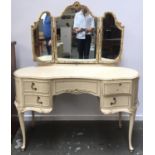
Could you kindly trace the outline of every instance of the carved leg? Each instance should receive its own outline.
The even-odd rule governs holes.
[[[121,114],[123,113],[119,112],[119,128],[123,128],[122,127]]]
[[[36,112],[32,111],[32,124],[31,124],[33,128],[35,125],[35,113]]]
[[[131,153],[134,149],[132,145],[132,136],[133,128],[135,117],[135,112],[134,112],[130,114],[130,118],[129,127],[129,149]]]
[[[25,129],[24,118],[24,113],[20,112],[18,112],[19,121],[21,129],[23,139],[23,143],[21,147],[22,151],[24,151],[26,143]]]

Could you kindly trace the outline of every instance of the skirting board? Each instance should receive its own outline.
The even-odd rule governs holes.
[[[77,116],[73,115],[42,115],[36,114],[35,116],[35,120],[38,121],[48,121],[52,120],[50,121],[67,120],[91,120],[89,121],[94,120],[109,120],[113,121],[114,120],[118,120],[118,115],[114,114],[116,115],[75,115]],[[26,122],[27,121],[31,121],[32,117],[32,115],[28,114],[27,114],[24,117]],[[136,115],[136,116],[135,120],[138,121],[142,121],[143,119],[143,115]],[[129,120],[129,115],[122,114],[122,120]],[[17,119],[17,115],[13,115],[12,117],[16,117]]]

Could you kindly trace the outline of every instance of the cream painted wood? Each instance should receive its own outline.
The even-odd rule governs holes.
[[[98,95],[99,94],[98,85],[98,81],[89,80],[75,79],[65,79],[61,80],[55,80],[55,94],[60,94],[65,92],[78,93],[87,93],[95,95]],[[66,89],[67,87],[67,91]]]
[[[131,100],[129,96],[113,96],[109,97],[105,97],[104,96],[103,101],[101,105],[104,107],[102,108],[110,108],[117,107],[115,108],[124,107],[128,107],[130,104],[130,100]]]
[[[33,80],[29,79],[31,80],[25,79],[27,80],[23,80],[24,93],[25,92],[31,92],[40,93],[44,93],[49,94],[50,90],[50,84],[48,80]]]
[[[29,106],[40,107],[49,106],[50,102],[50,97],[49,96],[45,96],[37,94],[24,94],[24,106]]]
[[[120,94],[131,94],[132,84],[131,86],[131,81],[115,81],[117,82],[111,81],[113,82],[104,83],[104,92],[103,90],[104,95],[110,95],[115,94],[113,95]]]
[[[51,63],[52,57],[51,55],[45,55],[37,57],[38,61],[41,62],[47,63]]]
[[[86,93],[94,95],[100,97],[100,109],[103,114],[111,114],[115,113],[126,112],[131,114],[130,120],[129,135],[129,149],[133,151],[132,144],[132,133],[134,117],[136,110],[137,102],[138,76],[138,72],[134,70],[128,68],[120,67],[108,67],[97,64],[88,64],[90,65],[82,64],[75,65],[69,64],[54,64],[51,66],[29,67],[16,70],[14,74],[16,82],[16,99],[15,104],[17,108],[19,115],[23,138],[23,142],[22,149],[24,149],[26,144],[24,122],[22,114],[26,111],[34,111],[42,113],[48,113],[52,111],[53,107],[53,96],[63,93],[68,93],[77,94]],[[121,120],[119,116],[119,126],[121,126]]]
[[[132,145],[132,138],[133,128],[135,117],[135,112],[134,112],[130,114],[130,118],[129,127],[129,150],[132,152],[134,149]]]
[[[21,147],[22,151],[25,149],[26,143],[26,139],[25,130],[24,117],[24,113],[23,113],[19,111],[18,110],[18,114],[20,126],[22,133],[23,138],[23,142]]]
[[[44,80],[53,79],[72,78],[86,79],[101,80],[128,80],[137,78],[139,75],[137,71],[129,68],[124,67],[106,66],[101,65],[103,64],[53,64],[50,66],[39,66],[27,67],[20,69],[16,70],[14,73],[15,77],[22,78],[27,78],[40,80],[41,79],[46,79]]]

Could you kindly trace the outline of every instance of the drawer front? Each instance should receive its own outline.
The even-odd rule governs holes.
[[[50,85],[49,81],[43,81],[45,80],[40,81],[36,81],[30,80],[32,81],[25,80],[23,83],[24,92],[29,92],[44,93],[49,93],[50,91]]]
[[[49,106],[49,102],[50,102],[49,96],[34,95],[25,94],[24,97],[24,105],[27,106]]]
[[[113,82],[111,83],[104,83],[103,90],[103,94],[106,95],[121,94],[131,94],[131,86],[132,88],[131,82],[114,82],[116,83]]]
[[[88,93],[97,94],[98,90],[98,85],[96,81],[78,80],[72,79],[70,80],[56,80],[55,83],[55,90],[56,94],[59,93],[64,92],[77,93],[84,92]]]
[[[106,108],[112,107],[116,107],[129,106],[130,104],[131,97],[129,96],[118,96],[116,97],[104,97],[103,100],[103,104],[105,105],[102,105]]]

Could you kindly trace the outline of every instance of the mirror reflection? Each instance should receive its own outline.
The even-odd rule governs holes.
[[[116,26],[115,19],[112,13],[106,13],[105,16],[102,21],[102,33],[103,31],[102,36],[102,56],[103,58],[114,59],[118,57],[120,53],[121,47],[121,43],[122,31]]]
[[[33,39],[34,47],[34,53],[37,58],[41,60],[51,60],[52,50],[52,19],[49,12],[43,12],[39,19],[39,21],[35,23],[35,24],[32,31],[33,33],[33,38],[34,40]]]
[[[66,9],[61,17],[56,18],[57,36],[57,56],[60,58],[82,59],[94,59],[96,56],[96,27],[97,19],[91,15],[91,14],[88,8],[84,6],[79,6],[77,7],[71,6]]]

